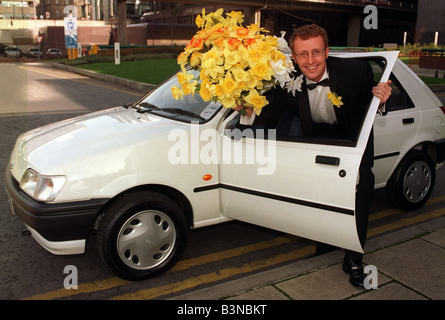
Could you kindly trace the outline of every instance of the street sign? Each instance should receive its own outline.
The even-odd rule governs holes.
[[[40,44],[43,39],[43,36],[36,36],[36,40],[38,44],[39,43]]]
[[[65,17],[64,20],[64,24],[65,44],[65,48],[68,49],[77,49],[78,46],[77,41],[77,18],[71,16],[69,17]]]
[[[77,49],[78,47],[78,40],[77,35],[68,35],[70,36],[65,35],[65,48],[68,49]]]

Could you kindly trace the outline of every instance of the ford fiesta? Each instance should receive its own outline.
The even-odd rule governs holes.
[[[236,130],[239,114],[214,103],[204,102],[198,94],[177,101],[172,98],[171,87],[178,84],[175,76],[167,80],[135,104],[113,108],[44,126],[22,134],[13,148],[5,179],[13,213],[21,218],[36,240],[47,250],[56,254],[79,254],[84,252],[89,229],[97,229],[98,250],[104,264],[120,277],[135,280],[151,277],[166,271],[179,259],[185,247],[188,229],[202,227],[235,219],[357,251],[363,251],[358,239],[355,221],[355,192],[358,179],[358,168],[372,127],[375,135],[375,166],[376,188],[386,188],[388,197],[394,205],[409,210],[418,208],[426,202],[434,187],[436,170],[443,164],[445,157],[445,109],[435,95],[413,72],[397,59],[398,52],[359,53],[339,53],[333,53],[338,57],[365,59],[373,66],[376,81],[392,80],[393,92],[386,106],[386,115],[376,113],[379,101],[373,97],[356,141],[341,141],[333,139],[309,140],[280,129],[248,134]]]

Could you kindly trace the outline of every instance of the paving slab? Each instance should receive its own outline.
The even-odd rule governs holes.
[[[269,285],[271,286],[268,286],[252,290],[241,294],[226,300],[290,300],[288,297],[279,290],[274,287],[275,286]]]
[[[423,239],[445,249],[445,229],[443,229],[431,233],[421,238]]]
[[[348,277],[341,269],[340,263],[326,268],[292,279],[291,279],[276,285],[276,287],[285,292],[290,297],[295,300],[333,300],[344,299],[360,292],[361,290],[350,285],[348,281]]]
[[[416,292],[394,281],[379,287],[376,289],[367,290],[361,294],[351,298],[351,300],[428,300],[427,298]]]
[[[415,239],[365,255],[364,260],[365,263],[371,263],[376,266],[380,274],[384,274],[396,280],[396,281],[413,290],[421,293],[430,299],[439,300],[445,299],[445,250],[438,246],[422,239]],[[440,235],[435,235],[430,237],[435,238]]]

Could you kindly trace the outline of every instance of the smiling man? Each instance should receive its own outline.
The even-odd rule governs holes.
[[[328,35],[324,29],[314,24],[301,27],[295,30],[289,41],[293,58],[299,70],[305,76],[305,80],[302,91],[298,98],[299,117],[301,118],[303,135],[307,136],[341,138],[355,140],[373,94],[380,99],[380,103],[384,104],[391,94],[390,83],[380,83],[375,87],[372,70],[368,63],[357,60],[329,57]],[[327,97],[329,93],[336,97],[343,97],[337,103]]]

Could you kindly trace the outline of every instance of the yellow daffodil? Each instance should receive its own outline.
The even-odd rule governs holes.
[[[193,75],[190,74],[186,72],[178,72],[177,75],[177,77],[179,84],[189,83],[193,78]]]
[[[257,62],[261,59],[262,55],[262,52],[258,49],[253,49],[253,48],[248,50],[249,58],[254,62],[249,64],[253,64]]]
[[[177,59],[178,64],[181,66],[181,69],[184,69],[186,64],[187,64],[187,59],[188,59],[187,55],[183,52],[181,52]]]
[[[202,29],[203,28],[204,28],[205,19],[203,19],[201,15],[197,15],[196,20],[195,18],[195,23],[197,27]]]
[[[276,62],[280,60],[284,61],[282,62],[286,61],[286,56],[282,53],[279,51],[275,51],[271,52],[271,57],[272,61]]]
[[[337,95],[335,92],[331,92],[331,90],[327,95],[328,100],[335,106],[339,108],[340,108],[342,104],[343,106],[343,102],[341,101],[342,97]]]
[[[225,93],[229,93],[229,94],[234,91],[237,87],[237,82],[233,80],[233,78],[229,75],[225,77],[221,84],[222,88],[223,89]]]
[[[240,26],[244,20],[242,12],[238,11],[231,11],[231,12],[227,14],[231,19],[229,26],[235,26],[239,24]]]
[[[202,55],[203,60],[213,59],[215,64],[218,65],[222,65],[224,62],[223,55],[220,50],[219,50],[212,48],[211,50],[203,54]]]
[[[172,86],[172,92],[174,99],[178,100],[183,98],[184,93],[183,92],[181,88],[174,86]]]
[[[224,68],[220,66],[216,65],[215,60],[211,59],[214,61],[208,61],[208,60],[203,63],[204,72],[205,76],[209,76],[214,79],[217,79],[219,76],[224,74]]]
[[[181,87],[184,95],[192,94],[196,92],[197,82],[198,81],[192,81],[194,82],[187,83],[183,83]]]
[[[241,58],[237,51],[231,51],[225,48],[224,53],[225,62],[224,66],[226,70],[231,68],[234,65],[241,61]]]
[[[202,53],[197,51],[195,51],[190,57],[190,65],[191,67],[195,67],[199,65],[201,61]]]
[[[221,100],[221,102],[225,108],[235,108],[236,106],[236,101],[234,97],[230,96],[227,97]]]
[[[261,109],[270,102],[266,100],[265,96],[259,94],[257,90],[253,89],[249,91],[249,95],[244,98],[245,101],[252,106],[253,106],[255,112],[258,116],[261,113]]]
[[[271,67],[267,64],[262,62],[258,62],[252,69],[252,74],[261,79],[267,80],[271,80],[271,76],[273,71]]]
[[[244,70],[243,68],[239,67],[235,67],[230,69],[231,72],[234,77],[235,80],[240,83],[241,82],[243,82],[247,80],[249,76],[249,73]]]
[[[217,84],[210,86],[210,90],[213,96],[216,96],[217,99],[220,100],[224,99],[226,95],[222,86],[223,85]]]
[[[248,89],[259,88],[257,89],[262,89],[262,81],[257,77],[253,75],[252,74],[250,71],[246,82],[245,83]]]
[[[200,89],[199,92],[200,95],[204,101],[208,101],[212,99],[212,95],[210,89],[209,90],[209,85],[206,83],[201,83]]]

